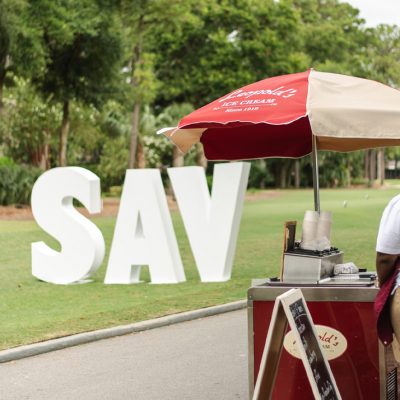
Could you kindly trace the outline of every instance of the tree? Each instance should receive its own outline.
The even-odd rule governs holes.
[[[197,10],[201,23],[185,22],[178,33],[174,35],[156,35],[154,46],[158,48],[156,63],[161,89],[156,99],[157,104],[164,105],[172,101],[188,101],[198,107],[246,84],[271,76],[296,72],[315,66],[319,67],[323,70],[333,67],[332,72],[349,72],[354,62],[358,63],[357,57],[364,42],[363,20],[358,16],[358,10],[347,4],[342,4],[335,0],[321,2],[316,0],[278,1],[226,0],[228,1],[208,1],[206,7]],[[284,187],[292,183],[292,171],[297,166],[290,160],[267,160],[266,167],[274,173],[277,186]],[[300,172],[297,167],[297,185]]]
[[[98,163],[96,172],[100,175],[103,190],[108,190],[112,186],[118,186],[122,184],[125,176],[126,166],[126,161],[129,155],[129,141],[130,123],[128,114],[123,104],[115,101],[108,101],[103,108],[100,119],[100,128],[105,136],[102,145],[99,165]]]
[[[57,0],[32,0],[32,6],[44,32],[44,39],[48,56],[46,64],[46,71],[42,78],[35,81],[43,94],[62,106],[62,119],[59,146],[59,165],[64,167],[67,163],[67,147],[70,118],[70,103],[74,100],[78,101],[85,105],[92,104],[98,107],[115,92],[123,52],[122,35],[120,27],[120,22],[115,11],[115,6],[111,0]]]
[[[75,101],[71,103],[70,112],[71,110],[70,125],[70,129],[73,133],[68,142],[67,160],[73,165],[79,165],[86,166],[90,169],[99,163],[101,154],[103,150],[104,143],[109,137],[108,133],[102,129],[102,113],[92,105],[85,106]]]
[[[376,80],[394,87],[400,88],[400,27],[381,24],[374,28],[368,29],[366,33],[367,42],[360,66],[360,75],[370,79]],[[376,161],[375,151],[366,152],[366,168],[369,172],[368,176],[370,186],[375,178],[375,170],[378,171],[377,177],[382,185],[384,183],[385,173],[385,149],[379,148]],[[393,151],[388,154],[397,154]]]
[[[0,3],[0,111],[3,105],[3,92],[7,74],[11,71],[20,75],[27,77],[40,74],[43,69],[45,53],[42,45],[41,32],[36,22],[31,13],[31,8],[27,0],[1,0]]]
[[[375,28],[369,28],[366,33],[367,43],[360,68],[360,73],[367,78],[376,80],[394,87],[400,87],[400,26],[380,24]]]
[[[109,102],[103,113],[101,127],[102,131],[106,134],[100,157],[100,163],[98,167],[98,172],[102,181],[103,189],[107,190],[110,186],[121,185],[124,177],[129,150],[128,150],[130,131],[129,119],[121,106],[114,102]],[[157,115],[154,112],[149,106],[145,106],[141,114],[141,119],[139,127],[141,134],[141,144],[144,148],[145,160],[140,161],[145,163],[151,168],[159,168],[163,170],[167,167],[172,165],[177,166],[173,159],[173,151],[175,147],[167,140],[162,136],[158,136],[154,134],[160,127],[171,126],[177,123],[182,116],[192,111],[192,106],[188,104],[172,104]],[[140,167],[138,158],[135,166]]]
[[[301,25],[298,13],[293,8],[291,2],[285,1],[228,0],[224,1],[211,0],[206,2],[204,6],[198,4],[192,5],[192,13],[198,18],[184,20],[178,30],[170,34],[161,35],[161,31],[155,35],[152,46],[156,49],[156,68],[161,87],[156,99],[156,104],[164,106],[171,102],[187,102],[199,107],[243,85],[271,76],[299,71],[308,67],[308,59],[302,51]]]
[[[130,152],[128,167],[134,169],[137,147],[139,142],[140,130],[141,111],[144,106],[150,104],[156,96],[156,92],[159,86],[154,64],[156,49],[150,44],[156,40],[161,39],[160,32],[164,35],[168,35],[173,29],[178,29],[183,20],[192,18],[190,11],[190,7],[194,0],[181,1],[179,0],[160,0],[156,1],[146,0],[122,1],[122,12],[127,34],[130,38],[131,48],[128,71],[130,84],[132,89],[132,112],[131,119]]]
[[[156,123],[159,128],[170,126],[176,126],[181,118],[193,111],[193,106],[187,103],[180,104],[174,103],[164,109],[157,117]],[[172,166],[175,167],[184,166],[184,157],[183,155],[176,146],[172,146]]]
[[[20,78],[14,76],[12,80],[12,86],[5,91],[4,100],[5,105],[0,123],[0,134],[1,142],[4,146],[4,153],[8,156],[12,157],[14,161],[39,167],[43,170],[50,168],[52,155],[51,146],[56,133],[56,126],[58,126],[61,120],[61,111],[60,107],[43,100],[36,92],[26,79]]]
[[[346,3],[335,0],[320,1],[316,0],[294,0],[294,4],[301,16],[304,41],[304,50],[310,58],[310,66],[322,71],[360,76],[365,76],[359,71],[363,61],[364,53],[368,40],[368,31],[364,25],[364,21],[359,14],[359,10]],[[351,178],[359,175],[360,153],[350,153],[346,154],[323,152],[320,157],[320,180],[321,186],[350,185]]]
[[[349,186],[351,183],[351,178],[358,178],[362,176],[363,168],[363,152],[339,153],[327,151],[319,152],[319,161],[320,183],[322,187],[328,187]]]
[[[301,50],[300,20],[290,1],[273,1],[237,0],[217,1],[207,1],[204,5],[194,4],[191,11],[197,18],[183,21],[179,30],[169,35],[154,34],[153,47],[157,49],[156,67],[161,84],[161,90],[157,93],[156,103],[161,107],[173,102],[189,102],[199,107],[241,86],[270,76],[294,72],[308,67],[308,59]],[[197,161],[199,165],[206,165],[202,147],[197,146]]]
[[[353,74],[357,71],[360,60],[360,55],[365,47],[366,38],[364,21],[359,14],[359,10],[347,3],[336,0],[292,0],[301,17],[304,41],[304,50],[310,58],[310,66],[322,71],[332,72],[336,73]]]

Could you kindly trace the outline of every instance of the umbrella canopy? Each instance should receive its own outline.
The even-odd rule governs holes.
[[[171,139],[183,153],[187,152],[197,141],[203,144],[206,157],[210,160],[233,160],[272,157],[301,157],[312,152],[312,135],[316,136],[317,148],[321,150],[350,151],[375,147],[400,145],[400,91],[374,81],[337,74],[311,71],[269,78],[249,85],[234,91],[193,112],[182,119],[177,127],[164,129],[159,131]]]
[[[207,160],[237,160],[276,157],[302,157],[314,151],[314,188],[318,191],[316,150],[330,150],[344,152],[370,148],[400,145],[400,91],[374,81],[343,75],[310,70],[305,72],[280,76],[266,79],[243,87],[228,94],[193,112],[181,120],[178,127],[162,129],[158,132],[168,137],[185,154],[195,143],[202,142]],[[316,207],[319,211],[319,199]]]

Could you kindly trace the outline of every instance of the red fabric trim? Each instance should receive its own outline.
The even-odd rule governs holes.
[[[225,127],[211,128],[206,130],[201,137],[201,141],[204,147],[205,155],[208,160],[240,160],[271,157],[302,157],[312,152],[312,136],[310,124],[308,118],[304,117],[288,125],[247,124],[243,125],[231,124]]]

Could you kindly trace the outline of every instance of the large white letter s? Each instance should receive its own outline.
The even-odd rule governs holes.
[[[39,279],[47,282],[59,284],[67,284],[82,280],[93,274],[101,264],[104,257],[105,247],[103,236],[99,229],[73,207],[73,198],[78,199],[88,210],[92,214],[101,212],[100,179],[93,173],[83,168],[77,167],[64,167],[50,170],[42,174],[36,182],[32,190],[31,202],[33,215],[36,221],[41,228],[60,242],[61,246],[61,252],[53,250],[43,242],[32,243],[32,274]]]

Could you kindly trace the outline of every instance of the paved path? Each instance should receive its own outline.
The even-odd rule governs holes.
[[[0,400],[6,400],[158,400],[248,400],[247,357],[247,320],[246,309],[224,314],[88,344],[7,363],[0,365]]]

